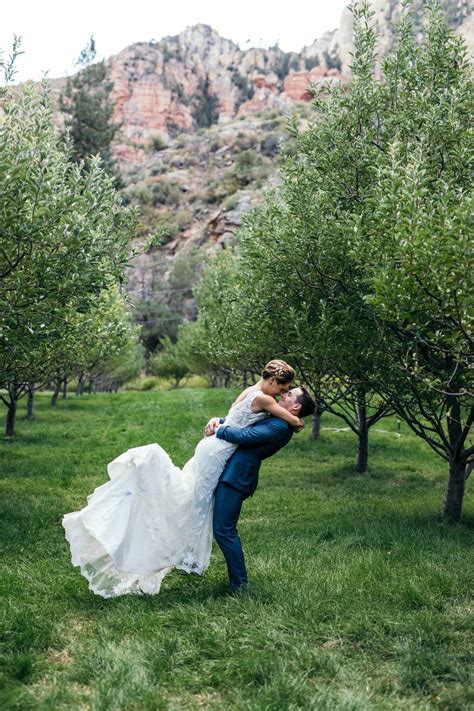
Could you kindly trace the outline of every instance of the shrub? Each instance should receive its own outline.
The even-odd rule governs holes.
[[[168,145],[164,139],[160,134],[157,134],[151,138],[150,143],[150,147],[153,151],[158,152],[168,148]]]
[[[179,203],[181,198],[181,192],[177,183],[166,181],[157,181],[152,186],[153,203],[156,207],[163,205],[175,205]]]
[[[155,389],[159,389],[163,387],[163,379],[156,376],[144,376],[142,377],[134,378],[124,385],[124,390],[141,391],[147,391]]]
[[[232,80],[233,84],[237,87],[240,93],[240,96],[237,102],[237,107],[244,102],[251,99],[253,97],[255,89],[253,83],[249,80],[247,76],[241,75],[239,71],[236,67],[232,67]]]
[[[165,174],[167,171],[167,166],[162,163],[158,163],[152,167],[150,172],[152,176],[157,176]]]
[[[333,54],[331,54],[325,49],[323,53],[326,65],[330,69],[337,69],[339,72],[341,69],[341,61],[339,57]]]
[[[254,134],[246,133],[242,131],[238,131],[236,139],[234,143],[234,149],[239,149],[237,150],[243,151],[255,148],[257,146],[258,142],[257,136]]]
[[[226,172],[221,180],[211,181],[204,195],[204,199],[207,203],[212,204],[221,201],[228,196],[233,194],[239,190],[239,185],[232,169]]]
[[[273,136],[267,136],[261,143],[261,151],[263,155],[270,157],[277,155],[279,151],[279,142],[277,137],[272,135]]]
[[[153,195],[149,188],[145,186],[138,186],[135,191],[135,198],[141,203],[147,205],[151,204],[153,200]]]
[[[307,57],[305,60],[305,67],[308,71],[317,66],[319,66],[320,63],[318,55],[314,55],[313,57]]]
[[[174,388],[178,388],[180,383],[190,375],[190,369],[185,357],[178,344],[174,344],[168,336],[160,340],[162,349],[150,359],[150,367],[153,373],[159,376],[172,379]]]
[[[258,177],[262,178],[267,175],[267,171],[265,167],[265,162],[261,155],[257,154],[255,150],[250,149],[241,152],[237,158],[233,172],[239,187],[243,187],[250,183],[254,179]]]
[[[192,221],[192,213],[188,210],[181,210],[176,213],[175,217],[174,224],[177,230],[181,232],[185,231]]]
[[[158,225],[155,231],[150,239],[148,243],[148,247],[147,252],[154,248],[163,246],[173,240],[176,236],[178,231],[176,225],[169,222],[167,222],[162,224]]]
[[[234,210],[237,206],[239,202],[239,198],[237,194],[235,193],[231,195],[230,195],[224,200],[223,205],[224,210],[229,211],[230,211]]]
[[[275,71],[280,82],[286,77],[289,71],[289,61],[290,57],[289,53],[284,53],[281,58],[280,63],[276,67]]]

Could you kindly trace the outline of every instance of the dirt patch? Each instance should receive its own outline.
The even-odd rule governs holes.
[[[326,649],[332,649],[340,647],[343,645],[343,641],[339,639],[331,639],[333,640],[328,640],[322,644],[322,647]]]
[[[51,662],[55,664],[68,665],[72,663],[73,659],[67,650],[59,650],[49,649],[47,653],[47,659]]]

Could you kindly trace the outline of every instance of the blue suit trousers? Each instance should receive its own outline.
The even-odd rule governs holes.
[[[213,518],[213,526],[214,536],[225,557],[231,589],[234,593],[246,586],[248,581],[243,552],[236,525],[241,511],[242,503],[246,496],[241,492],[225,482],[220,482],[216,488]]]

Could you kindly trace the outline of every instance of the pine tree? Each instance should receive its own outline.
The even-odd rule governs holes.
[[[78,73],[68,80],[65,90],[60,97],[60,109],[66,116],[65,126],[72,144],[71,154],[74,161],[78,163],[83,160],[87,161],[91,155],[99,155],[102,160],[105,170],[118,181],[118,170],[112,156],[111,145],[118,129],[117,125],[112,122],[113,108],[110,98],[113,85],[107,78],[107,68],[104,60],[95,63],[96,53],[95,39],[91,37],[88,43],[81,52],[75,65],[80,68]]]
[[[209,76],[206,75],[204,82],[201,78],[199,82],[198,91],[196,95],[196,104],[194,112],[194,117],[196,124],[199,128],[207,128],[218,121],[219,114],[218,109],[218,97],[210,92],[210,85]]]

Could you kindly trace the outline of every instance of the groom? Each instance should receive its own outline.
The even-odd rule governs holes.
[[[215,494],[213,528],[215,538],[224,555],[226,561],[231,589],[235,593],[247,588],[248,582],[243,551],[237,529],[237,525],[243,501],[253,494],[258,484],[258,477],[261,461],[274,454],[289,442],[293,434],[293,428],[283,420],[276,417],[268,417],[248,427],[240,428],[225,425],[224,419],[212,418],[206,426],[205,433],[238,445],[238,448],[228,461],[219,481]],[[292,389],[281,397],[279,405],[292,414],[302,418],[313,413],[315,405],[307,390],[301,386]]]

